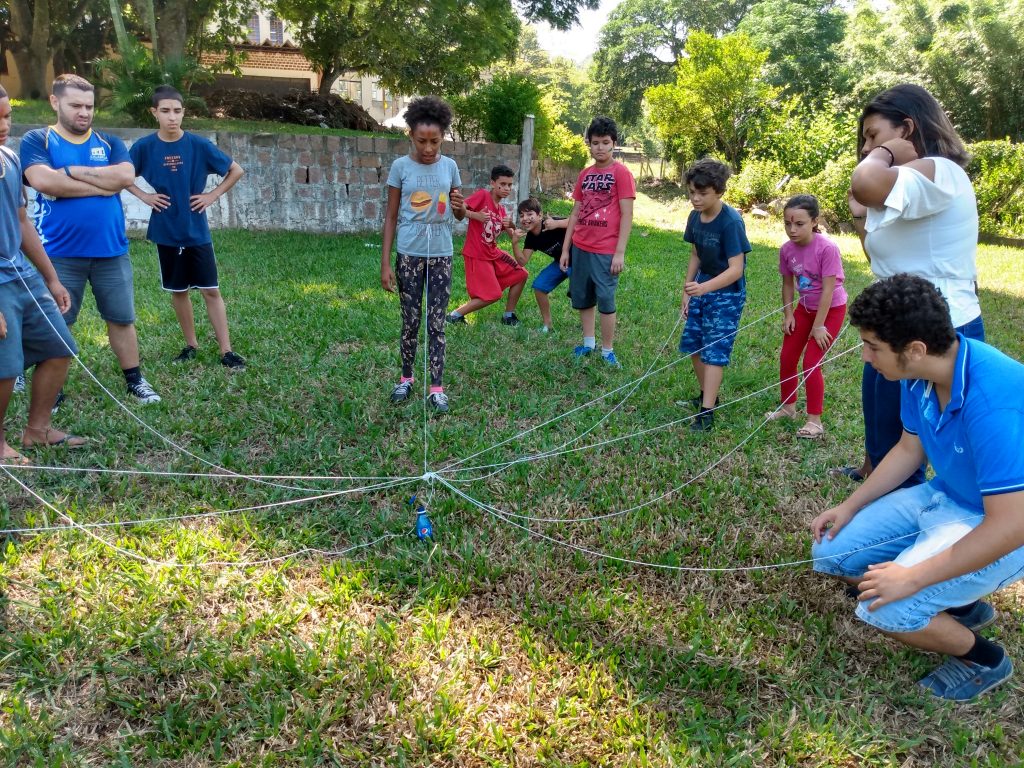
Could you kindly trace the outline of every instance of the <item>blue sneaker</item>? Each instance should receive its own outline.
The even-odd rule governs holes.
[[[611,367],[617,368],[621,368],[621,365],[617,359],[613,351],[606,353],[602,353],[602,358],[607,365]]]
[[[961,702],[969,701],[1009,679],[1014,671],[1009,655],[1005,655],[1001,663],[993,668],[986,667],[954,657],[949,657],[946,662],[920,681],[919,685],[940,698]]]
[[[996,612],[992,605],[983,601],[978,601],[972,610],[968,613],[962,616],[952,616],[956,621],[971,630],[976,632],[994,623],[996,619]]]
[[[594,351],[594,347],[590,347],[581,345],[574,348],[574,355],[577,359],[582,358],[589,355]]]

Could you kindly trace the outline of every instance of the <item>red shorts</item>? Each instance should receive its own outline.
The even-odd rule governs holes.
[[[466,288],[470,298],[491,302],[500,299],[505,288],[524,282],[528,279],[528,273],[511,255],[499,250],[499,257],[493,261],[464,256]]]

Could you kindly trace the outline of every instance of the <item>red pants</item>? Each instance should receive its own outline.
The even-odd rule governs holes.
[[[797,373],[797,367],[801,353],[803,353],[803,371],[807,376],[805,384],[808,415],[820,416],[823,412],[824,390],[824,380],[820,367],[816,367],[827,351],[820,348],[815,340],[810,336],[817,312],[808,310],[798,303],[794,312],[795,327],[792,333],[784,336],[780,360],[780,374],[782,403],[793,404],[797,402],[797,390],[801,380]],[[824,324],[834,341],[841,328],[846,315],[846,304],[829,309]]]

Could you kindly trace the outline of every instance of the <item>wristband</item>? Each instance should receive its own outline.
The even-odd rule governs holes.
[[[894,154],[891,149],[890,149],[884,145],[880,145],[876,147],[871,151],[879,150],[883,150],[888,153],[890,158],[890,162],[889,167],[893,167],[896,163],[895,161],[896,159]]]
[[[63,170],[65,174],[68,178],[73,178],[70,170],[70,166],[64,166]]]

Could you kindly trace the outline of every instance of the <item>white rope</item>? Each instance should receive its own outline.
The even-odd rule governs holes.
[[[681,357],[664,365],[595,398],[514,435],[461,459],[451,461],[444,465],[438,472],[451,470],[478,456],[496,449],[591,406],[680,363],[690,358],[686,357]],[[774,315],[784,311],[788,305],[784,305],[744,325],[697,350],[691,354],[696,354],[715,343],[738,333]]]
[[[269,479],[336,481],[405,481],[420,479],[421,476],[369,476],[335,475],[227,475],[220,473],[205,473],[126,469],[118,469],[87,467],[76,467],[30,464],[26,465],[16,464],[7,464],[0,462],[0,466],[14,470],[101,474],[142,476],[200,478],[226,480],[234,480],[254,478]]]
[[[160,561],[115,545],[75,521],[71,516],[59,509],[19,479],[5,468],[0,467],[3,472],[27,492],[60,517],[68,522],[70,527],[78,530],[110,550],[134,560],[156,567],[169,568],[225,567],[241,568],[268,565],[286,561],[309,554],[314,554],[326,557],[337,557],[356,550],[372,546],[382,541],[392,539],[405,534],[389,533],[367,542],[339,550],[326,550],[318,548],[308,547],[283,555],[244,561],[208,561],[200,563],[182,563],[175,561]]]
[[[495,508],[477,500],[438,477],[438,481],[458,496],[499,520],[526,532],[530,535],[569,549],[594,557],[630,565],[679,572],[704,573],[732,573],[770,570],[787,568],[846,557],[866,551],[897,541],[916,536],[927,531],[950,524],[949,522],[926,527],[919,530],[870,545],[825,557],[801,559],[775,563],[744,566],[718,567],[678,566],[618,556],[592,549],[556,538],[530,528],[507,517]],[[977,516],[968,516],[951,522],[964,522]]]
[[[89,528],[127,527],[141,525],[220,517],[254,511],[259,511],[308,503],[353,494],[370,492],[378,490],[394,488],[408,483],[408,481],[382,483],[353,489],[328,492],[317,495],[247,507],[171,516],[86,523],[78,523],[79,528]],[[28,534],[58,532],[66,532],[75,529],[68,526],[40,526],[35,527],[0,529],[0,535],[17,534]],[[7,465],[0,465],[0,468],[7,469]]]

